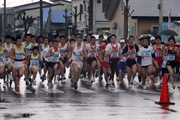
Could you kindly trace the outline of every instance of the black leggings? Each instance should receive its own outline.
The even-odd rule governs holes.
[[[119,59],[110,59],[109,64],[110,62],[111,75],[111,79],[114,80],[114,73],[118,71],[116,71],[118,67],[118,65]],[[115,73],[117,74],[119,73]]]

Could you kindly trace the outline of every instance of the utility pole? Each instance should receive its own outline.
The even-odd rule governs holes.
[[[43,4],[42,0],[40,0],[40,34],[43,35],[43,9],[42,4]]]
[[[159,33],[162,29],[163,17],[163,0],[160,0],[160,3],[158,4],[159,14]]]
[[[128,19],[134,11],[134,10],[130,13],[129,14],[130,8],[130,7],[128,3],[129,3],[129,0],[126,0],[126,4],[124,8],[124,13],[122,13],[124,16],[124,38],[126,39],[128,36]]]
[[[75,11],[76,12],[71,13],[71,14],[74,18],[74,25],[75,23],[74,28],[74,34],[78,33],[77,32],[77,18],[80,14],[79,12],[77,15],[77,6],[73,7]]]
[[[4,40],[2,41],[5,41],[6,29],[6,0],[4,0]]]
[[[65,15],[62,16],[65,18],[65,35],[67,41],[68,35],[68,18],[72,17],[72,14],[71,16],[67,16],[68,10],[66,9],[64,10],[65,14]]]
[[[92,33],[93,29],[93,1],[95,0],[89,0],[89,6],[88,10],[89,14],[89,33],[91,31]]]

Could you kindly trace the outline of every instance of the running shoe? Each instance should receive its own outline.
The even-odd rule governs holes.
[[[3,87],[4,88],[6,88],[7,84],[8,83],[4,82]]]
[[[72,78],[70,74],[69,74],[68,78],[69,77],[70,80]]]
[[[109,80],[108,83],[110,85],[112,85],[112,80]]]
[[[30,82],[26,81],[26,85],[29,85],[29,83]]]
[[[19,92],[19,85],[16,89],[16,92]]]
[[[124,84],[124,80],[122,80],[120,84],[122,86]]]
[[[120,81],[119,78],[116,78],[116,80],[119,84]]]
[[[92,77],[91,80],[93,82],[95,82],[95,77]]]
[[[45,79],[46,81],[46,76],[44,75],[43,74],[42,81],[43,83],[44,81]]]
[[[58,81],[60,78],[60,74],[58,74],[57,79]]]
[[[115,85],[113,81],[112,83],[112,87],[115,88]]]
[[[53,88],[54,85],[53,85],[51,81],[48,81],[47,87],[48,85],[49,89]]]
[[[147,85],[143,85],[143,89],[146,90],[147,90]]]
[[[66,79],[65,74],[63,75],[63,79]]]
[[[176,87],[174,84],[172,88],[175,89]]]
[[[84,77],[82,73],[80,76],[80,79],[84,79],[82,78]]]
[[[105,87],[108,89],[109,85],[107,82]]]
[[[101,75],[99,78],[99,81],[102,81],[103,79],[103,77]]]
[[[74,82],[74,89],[77,89],[77,82]]]
[[[129,84],[129,88],[131,89],[132,88],[132,84]]]
[[[131,83],[131,84],[135,86],[136,84],[136,83],[132,78]]]
[[[13,80],[12,76],[9,74],[8,75],[8,79]]]
[[[63,84],[67,83],[66,82],[64,78],[61,82]]]
[[[33,80],[33,84],[36,85],[36,80]]]

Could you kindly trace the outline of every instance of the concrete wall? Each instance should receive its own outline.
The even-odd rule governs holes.
[[[119,35],[118,32],[118,27],[121,27],[122,29],[122,33],[121,34],[123,39],[124,35],[124,30],[123,32],[124,24],[124,15],[122,14],[123,12],[120,8],[120,1],[119,3],[112,18],[110,22],[110,30],[112,34],[112,22],[117,22],[117,28],[115,29],[115,33],[118,38],[119,38],[118,35]]]

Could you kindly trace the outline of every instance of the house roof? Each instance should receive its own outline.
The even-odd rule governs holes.
[[[39,4],[39,1],[31,3],[20,5],[12,7],[15,8],[15,9],[19,7],[22,7],[35,4]],[[45,4],[51,5],[53,4],[48,2],[42,1],[44,5]]]
[[[118,5],[120,0],[111,0],[111,1],[108,8],[105,13],[105,17],[106,19],[111,20]]]
[[[159,3],[159,0],[129,0],[130,7],[130,11],[134,10],[133,14],[131,16],[132,18],[147,17],[159,17],[159,9],[157,7]],[[163,15],[164,17],[168,17],[168,15],[171,8],[171,17],[180,17],[180,10],[179,5],[180,7],[180,1],[178,0],[164,0],[163,3]],[[114,13],[116,9],[117,5],[115,6],[110,5],[108,9],[110,10],[105,13],[106,19],[110,20],[111,19],[113,15],[112,13]],[[112,1],[117,2],[113,4],[119,4],[117,3],[121,0],[111,0],[112,3]]]
[[[54,23],[65,23],[65,18],[62,16],[66,14],[65,13],[64,11],[52,11],[52,15],[51,22]],[[72,17],[71,17],[69,18],[68,19],[68,20],[71,24],[72,22]],[[67,14],[67,16],[71,16],[71,12],[69,11]]]

